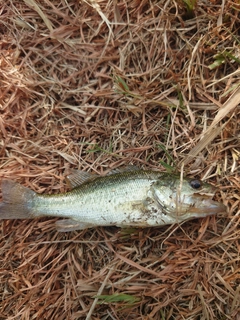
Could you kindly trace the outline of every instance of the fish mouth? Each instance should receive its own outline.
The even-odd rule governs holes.
[[[221,213],[226,212],[226,207],[225,205],[214,200],[212,200],[212,197],[215,195],[211,193],[207,193],[209,194],[194,194],[192,198],[192,206],[189,208],[189,212],[193,212],[197,214],[205,214],[206,216],[209,215],[217,214]]]

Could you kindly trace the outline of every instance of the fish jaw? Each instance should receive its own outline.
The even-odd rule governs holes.
[[[193,195],[192,199],[191,200],[191,205],[188,210],[189,214],[193,214],[196,217],[204,217],[210,215],[219,214],[223,212],[226,212],[226,206],[216,201],[212,200],[212,197],[205,195]]]

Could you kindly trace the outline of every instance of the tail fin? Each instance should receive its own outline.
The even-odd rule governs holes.
[[[37,194],[33,191],[13,181],[9,180],[2,180],[2,193],[3,201],[0,205],[0,219],[28,219],[33,217],[32,212],[33,200],[36,195]]]

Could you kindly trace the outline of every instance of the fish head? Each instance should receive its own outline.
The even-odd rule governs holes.
[[[212,200],[217,188],[213,186],[195,178],[192,179],[188,178],[179,179],[181,177],[173,175],[174,176],[166,176],[156,181],[153,187],[152,185],[154,198],[160,206],[163,213],[169,216],[172,220],[176,219],[176,222],[179,222],[195,218],[204,217],[222,212],[226,212],[226,208],[223,204]]]

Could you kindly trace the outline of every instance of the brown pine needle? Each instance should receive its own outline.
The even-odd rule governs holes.
[[[214,199],[227,205],[227,213],[165,227],[140,229],[132,228],[121,230],[117,227],[95,228],[67,233],[58,233],[55,228],[56,219],[10,220],[0,221],[0,319],[93,319],[111,319],[120,320],[143,319],[170,320],[215,319],[234,320],[240,317],[239,265],[240,211],[240,137],[239,40],[240,10],[239,1],[198,1],[196,6],[191,9],[191,1],[139,0],[128,1],[92,0],[77,1],[73,0],[32,0],[16,1],[8,0],[1,4],[0,107],[0,177],[15,180],[39,193],[56,194],[69,190],[64,178],[73,168],[103,175],[114,169],[131,165],[199,177],[219,187]],[[99,295],[108,299],[98,300]]]

